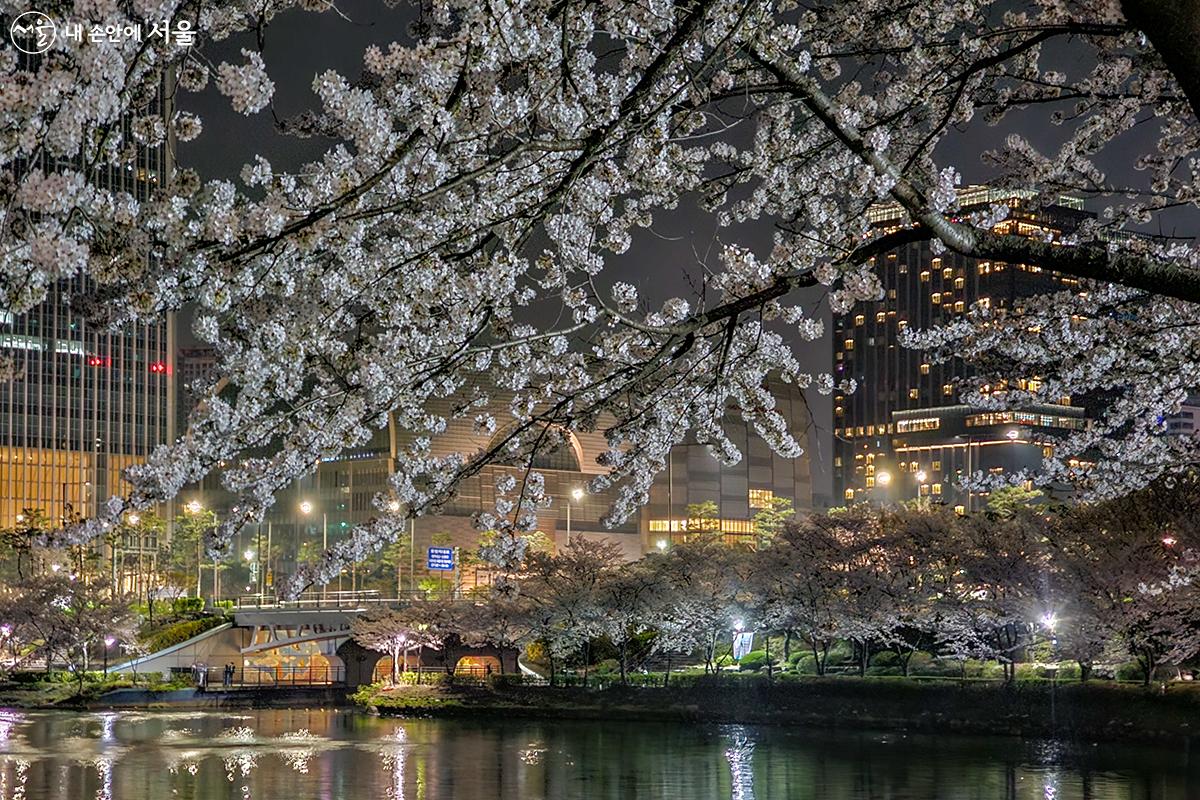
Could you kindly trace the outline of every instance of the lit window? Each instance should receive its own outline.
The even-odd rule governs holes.
[[[865,478],[865,486],[869,489],[874,488],[875,484],[875,479],[872,475]]]
[[[981,308],[990,308],[991,305],[990,298],[986,297],[981,297],[977,302]]]
[[[944,396],[951,396],[953,393],[953,384],[944,384],[942,387],[942,391]]]
[[[919,388],[913,388],[909,390],[908,395],[910,399],[919,399]]]
[[[956,505],[954,508],[955,513],[960,516],[964,516],[966,512],[965,511],[965,505]]]
[[[931,274],[929,270],[923,270],[919,275],[920,281],[926,282],[930,280]]]
[[[861,314],[855,316],[855,325],[863,325],[865,322],[865,316]]]
[[[958,313],[964,312],[965,308],[964,301],[956,301],[954,304],[954,311]]]
[[[1053,446],[1044,446],[1042,449],[1042,453],[1044,458],[1050,458],[1053,456],[1054,450]]]
[[[844,406],[839,406],[835,408],[835,415],[840,417],[844,416]]]
[[[908,322],[905,320],[898,320],[897,325],[898,330],[902,330],[906,329]]]
[[[854,348],[854,339],[846,339],[844,343],[844,349],[847,351],[852,351]]]
[[[936,472],[941,470],[941,460],[934,460],[931,465],[931,469]]]
[[[942,270],[942,277],[945,279],[949,279],[953,277],[953,268],[947,267]]]
[[[750,489],[748,493],[748,500],[750,508],[767,508],[772,505],[773,497],[773,491],[768,489]]]
[[[854,500],[854,490],[849,488],[844,491],[844,499],[849,500]]]
[[[940,483],[936,483],[931,485],[931,490],[932,494],[937,495],[942,495],[942,486]]]
[[[834,461],[834,467],[840,467],[843,465],[842,458],[839,456],[835,456]]]
[[[875,319],[877,323],[882,323],[886,321],[886,313],[882,311],[876,314]]]
[[[920,366],[920,373],[924,375],[929,374],[930,370],[930,363],[922,363]]]
[[[940,292],[936,292],[931,295],[931,302],[934,304],[940,304],[942,296]]]
[[[896,289],[892,288],[887,290],[887,295],[889,299],[896,299],[897,295]]]
[[[965,285],[965,281],[963,277],[957,277],[954,282],[954,287],[957,289],[963,289]]]

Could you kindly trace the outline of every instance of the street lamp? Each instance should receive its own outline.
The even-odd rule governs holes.
[[[203,505],[197,500],[191,500],[185,506],[185,511],[190,514],[199,514],[203,509]]]
[[[104,637],[103,644],[105,645],[103,657],[104,661],[103,666],[103,674],[107,677],[108,661],[108,656],[109,650],[117,640],[112,635]]]
[[[571,502],[566,503],[566,534],[568,547],[571,542]],[[576,502],[580,501],[584,496],[584,490],[577,486],[570,491],[570,498]]]
[[[914,474],[916,481],[916,497],[919,502],[922,488],[926,481],[928,476],[926,472],[921,470]]]
[[[656,544],[657,547],[660,552],[665,552],[667,548],[668,544],[666,539],[659,539]]]
[[[323,551],[327,551],[328,547],[327,542],[327,514],[323,510],[322,515],[322,545]],[[303,515],[309,515],[313,510],[313,504],[307,500],[300,502],[299,509]],[[322,602],[327,598],[327,584],[323,584],[321,590]]]

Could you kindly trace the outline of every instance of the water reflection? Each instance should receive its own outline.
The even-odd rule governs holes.
[[[748,738],[745,728],[739,726],[734,728],[730,736],[731,742],[725,752],[730,769],[731,800],[754,800],[754,778],[752,768],[752,758],[755,744]]]
[[[0,712],[0,800],[156,800],[175,797],[190,800],[327,800],[331,798],[434,800],[482,796],[504,800],[644,800],[728,800],[913,800],[929,798],[1033,800],[1183,800],[1200,781],[1200,773],[1184,753],[1165,748],[1126,748],[1015,740],[844,733],[787,728],[586,722],[387,720],[329,708],[242,713],[119,713],[89,714]]]

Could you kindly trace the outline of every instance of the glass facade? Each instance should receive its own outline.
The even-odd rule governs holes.
[[[95,290],[84,278],[73,278],[52,286],[44,303],[22,315],[0,309],[0,353],[13,361],[12,379],[0,382],[0,517],[0,526],[15,526],[19,516],[36,509],[54,522],[95,513],[98,504],[127,489],[121,472],[173,437],[173,319],[169,316],[152,325],[127,325],[116,331],[90,324],[75,304]],[[125,168],[104,168],[91,175],[97,185],[129,194],[142,202],[150,198],[170,173],[170,156],[167,146],[138,148],[135,163]],[[164,111],[160,97],[144,112]]]

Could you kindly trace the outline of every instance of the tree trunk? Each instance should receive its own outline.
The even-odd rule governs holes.
[[[765,636],[765,648],[766,662],[768,681],[771,681],[773,677],[773,673],[770,652],[770,632],[768,631]]]
[[[584,649],[584,663],[583,686],[586,688],[588,684],[588,680],[590,659],[590,638],[585,642]]]
[[[668,652],[666,666],[666,670],[664,676],[664,687],[669,686],[669,681],[671,666],[671,656]]]
[[[622,685],[627,685],[627,668],[626,664],[627,656],[627,639],[622,638],[620,649],[620,661],[619,665],[620,669],[620,678]]]
[[[1080,668],[1080,682],[1085,683],[1090,679],[1093,668],[1093,663],[1089,660],[1081,660],[1077,662]]]
[[[814,658],[814,664],[817,676],[825,676],[825,663],[821,656],[816,639],[810,637],[810,643]]]

